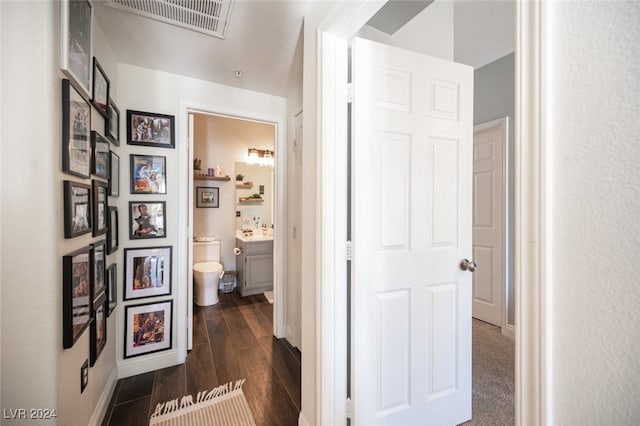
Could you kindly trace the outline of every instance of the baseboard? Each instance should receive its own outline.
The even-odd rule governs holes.
[[[298,426],[311,426],[311,423],[306,420],[303,415],[302,410],[299,415]]]
[[[181,364],[178,360],[177,351],[175,350],[154,354],[150,354],[145,356],[141,356],[131,359],[122,360],[118,362],[118,378],[124,378],[140,374]]]
[[[501,328],[501,333],[512,341],[515,341],[515,326],[513,325],[507,324],[502,327]]]
[[[115,365],[108,378],[104,388],[90,419],[88,424],[91,426],[97,426],[102,424],[102,420],[104,419],[116,386],[118,378],[118,370]]]

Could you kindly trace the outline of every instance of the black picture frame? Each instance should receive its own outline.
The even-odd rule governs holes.
[[[78,182],[63,180],[64,206],[64,234],[65,238],[73,238],[88,233],[92,232],[92,194],[90,186]]]
[[[91,3],[87,0],[82,1],[70,0],[60,0],[60,26],[61,60],[60,67],[64,74],[78,86],[86,100],[92,96],[90,92],[92,72],[92,27],[93,11]]]
[[[91,168],[92,174],[102,178],[108,179],[110,176],[110,147],[109,140],[104,137],[95,131],[91,131],[91,146],[92,150],[91,163]]]
[[[108,116],[105,122],[105,133],[106,135],[114,145],[119,146],[120,144],[119,140],[120,138],[120,112],[113,99],[109,99],[108,110]]]
[[[93,224],[93,237],[98,236],[106,233],[108,226],[107,218],[108,210],[108,186],[106,182],[94,179],[92,182],[92,196],[93,204],[92,202]]]
[[[117,154],[110,150],[110,158],[109,162],[110,166],[110,174],[108,182],[109,196],[115,197],[119,196],[119,180],[120,162],[120,158]]]
[[[171,279],[172,269],[172,246],[163,246],[159,247],[131,248],[124,249],[124,261],[125,265],[123,289],[123,300],[132,300],[159,296],[170,295],[172,291]]]
[[[71,348],[81,335],[89,326],[91,321],[92,307],[92,300],[90,291],[91,273],[90,248],[91,247],[87,246],[63,256],[63,349]]]
[[[107,300],[108,308],[107,315],[110,316],[114,310],[117,305],[117,290],[118,286],[117,277],[117,263],[112,263],[107,269],[106,278],[107,276]]]
[[[151,201],[147,202],[141,201],[129,201],[129,239],[136,239],[161,238],[166,238],[166,201]]]
[[[96,110],[107,120],[109,111],[108,107],[109,103],[110,85],[110,81],[96,57],[93,57],[93,74],[92,97],[91,101]]]
[[[126,110],[127,128],[127,144],[166,148],[175,148],[175,117],[170,115],[131,110]]]
[[[142,304],[125,306],[124,359],[171,349],[172,341],[172,314],[173,300],[166,300],[164,301],[153,302]]]
[[[90,360],[86,359],[81,368],[80,378],[81,388],[81,393],[83,393],[85,389],[88,384],[89,370],[89,361]]]
[[[108,306],[106,302],[106,294],[103,292],[98,300],[94,302],[93,309],[93,316],[90,328],[90,366],[93,367],[106,345],[107,339],[107,318]]]
[[[118,235],[119,231],[118,216],[118,211],[117,207],[110,206],[108,207],[109,215],[109,224],[107,230],[107,254],[113,254],[118,248],[119,239]]]
[[[162,156],[130,154],[130,194],[166,194],[166,157]]]
[[[64,172],[77,176],[89,179],[91,171],[91,144],[90,140],[91,118],[91,106],[70,81],[64,78],[62,81],[62,168]]]
[[[95,304],[98,299],[105,293],[106,289],[106,244],[104,239],[90,245],[91,275],[90,293]]]
[[[219,208],[219,187],[196,187],[196,208]]]

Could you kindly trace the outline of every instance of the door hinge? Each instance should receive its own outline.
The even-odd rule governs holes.
[[[352,411],[353,407],[352,406],[352,402],[351,398],[347,398],[345,402],[345,410],[346,418],[348,419],[352,419]]]
[[[347,82],[347,103],[352,103],[353,99],[353,85],[350,81],[348,84]]]
[[[352,243],[350,240],[346,242],[346,260],[348,261],[352,261],[353,250]]]

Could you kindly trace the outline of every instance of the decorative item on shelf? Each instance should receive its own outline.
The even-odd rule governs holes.
[[[194,170],[199,171],[201,170],[202,159],[194,158]]]
[[[236,181],[241,181],[239,182],[243,181],[244,177],[242,174],[237,174],[236,177]]]

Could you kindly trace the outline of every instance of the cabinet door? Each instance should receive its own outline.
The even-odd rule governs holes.
[[[246,256],[245,269],[244,267],[245,279],[245,287],[247,291],[256,290],[267,291],[272,289],[273,281],[273,255],[255,255],[253,256]]]

